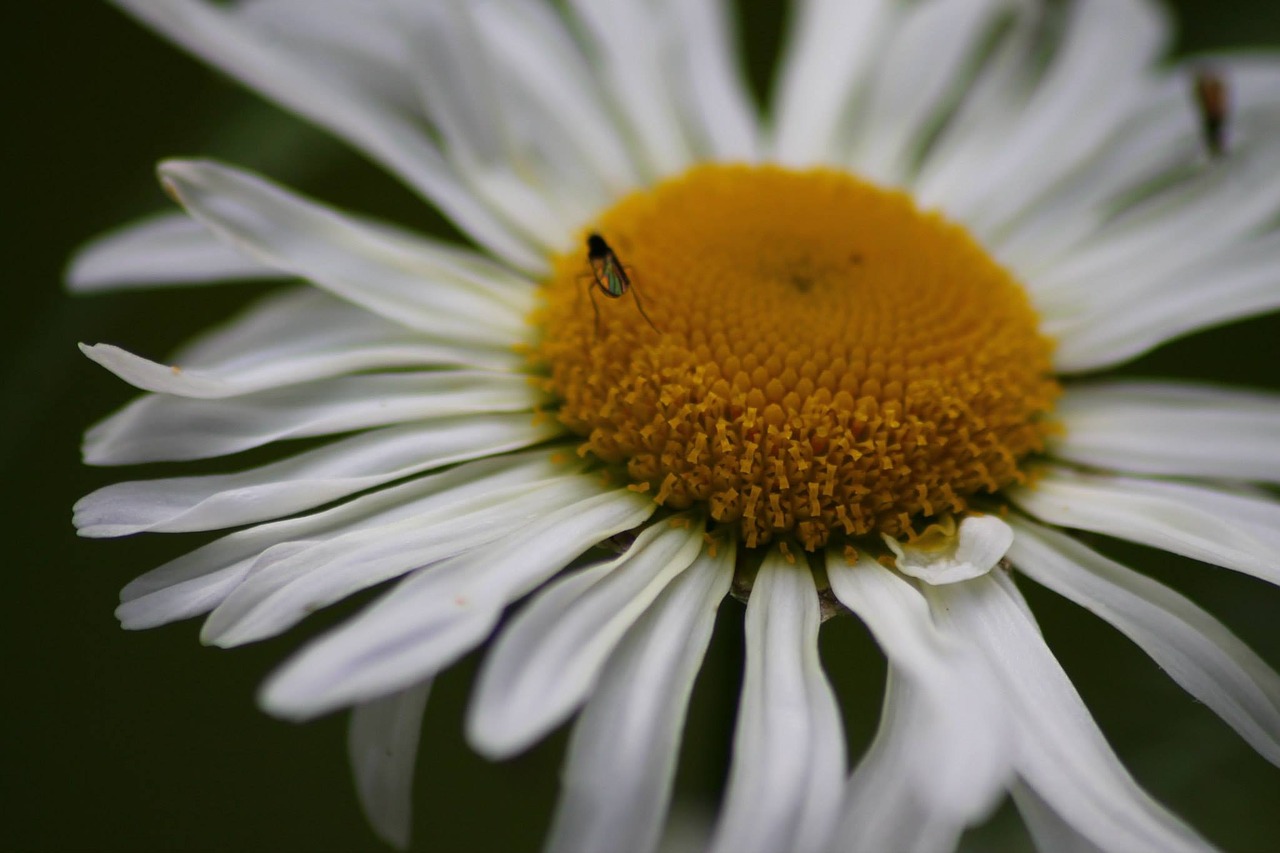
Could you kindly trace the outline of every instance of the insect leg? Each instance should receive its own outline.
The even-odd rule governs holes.
[[[639,290],[632,281],[630,289],[636,302],[637,307],[642,316],[655,332],[661,332],[652,321],[643,307],[643,304]]]
[[[601,318],[597,302],[595,296],[595,291],[598,285],[593,282],[588,288],[590,299],[595,315],[595,328],[596,338],[598,339],[600,335],[601,323]]]

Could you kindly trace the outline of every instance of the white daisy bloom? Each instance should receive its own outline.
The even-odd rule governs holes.
[[[1021,573],[1111,622],[1268,760],[1280,765],[1280,678],[1224,626],[1185,597],[1093,550],[1070,531],[1116,537],[1280,583],[1280,504],[1246,483],[1280,483],[1280,397],[1177,382],[1072,378],[1118,365],[1179,335],[1280,308],[1280,58],[1265,55],[1165,64],[1170,22],[1147,0],[797,0],[767,120],[756,114],[739,69],[731,15],[720,0],[383,0],[114,0],[121,8],[206,61],[361,149],[450,218],[475,246],[450,245],[323,205],[233,166],[194,160],[164,162],[160,180],[184,210],[105,237],[77,257],[70,278],[77,290],[274,277],[296,281],[160,365],[106,343],[83,351],[146,394],[88,431],[85,460],[104,465],[214,458],[297,437],[334,437],[282,460],[225,474],[117,483],[80,500],[74,521],[84,537],[238,528],[125,586],[118,615],[128,629],[204,615],[203,640],[227,647],[276,636],[330,603],[383,584],[382,597],[287,660],[260,692],[265,710],[296,721],[351,708],[350,751],[361,801],[379,836],[408,844],[414,755],[433,676],[491,637],[506,608],[528,599],[495,637],[470,705],[466,737],[486,757],[512,757],[576,714],[548,850],[655,849],[666,817],[687,701],[722,598],[744,596],[746,664],[727,790],[709,846],[714,851],[947,851],[1009,792],[1044,849],[1204,851],[1210,844],[1142,791],[1117,759],[1043,639],[1014,581]],[[816,649],[822,618],[846,611],[866,624],[890,663],[883,719],[867,754],[847,768],[840,710]]]

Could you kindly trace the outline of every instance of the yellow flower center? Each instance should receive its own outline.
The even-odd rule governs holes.
[[[812,551],[836,535],[905,534],[930,517],[965,511],[971,498],[1025,479],[1018,462],[1043,446],[1047,414],[1060,390],[1051,373],[1050,348],[1022,287],[959,226],[916,208],[909,197],[834,171],[791,171],[775,167],[703,166],[618,202],[593,225],[594,246],[557,257],[536,320],[545,332],[536,356],[549,370],[548,387],[560,399],[559,419],[586,440],[581,449],[609,463],[623,463],[634,485],[671,509],[704,504],[713,519],[738,526],[748,548],[788,534]]]

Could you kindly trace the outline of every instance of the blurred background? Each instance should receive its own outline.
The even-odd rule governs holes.
[[[317,616],[283,638],[232,651],[203,648],[196,620],[138,634],[121,630],[112,615],[119,588],[131,578],[206,541],[188,535],[93,542],[76,539],[69,521],[74,499],[114,480],[174,475],[175,468],[88,469],[77,459],[81,430],[134,397],[133,391],[79,355],[75,342],[112,342],[157,359],[266,289],[256,284],[72,298],[60,284],[64,264],[75,246],[105,229],[169,205],[152,178],[155,161],[173,155],[210,155],[250,167],[332,202],[442,234],[449,228],[405,189],[340,144],[288,117],[143,30],[104,3],[16,3],[8,12],[10,42],[6,186],[10,281],[5,288],[0,432],[10,561],[3,597],[6,699],[2,741],[0,850],[381,850],[358,810],[345,757],[345,715],[302,726],[272,720],[255,709],[254,690],[266,672],[307,637],[353,611],[352,603]],[[1205,709],[1189,698],[1132,645],[1094,617],[1024,581],[1047,637],[1118,752],[1149,791],[1229,852],[1280,849],[1280,775]],[[514,761],[494,766],[470,753],[461,740],[461,719],[475,666],[474,656],[439,679],[429,704],[418,769],[415,850],[537,850],[555,795],[563,732]],[[741,605],[727,602],[695,697],[679,777],[680,813],[695,822],[713,809],[723,780],[740,668]],[[1237,574],[1134,548],[1116,549],[1117,555],[1183,591],[1222,619],[1274,666],[1280,666],[1280,591]],[[1182,340],[1125,369],[1129,373],[1221,378],[1239,384],[1280,387],[1280,320],[1272,316]],[[856,621],[844,618],[823,629],[823,655],[845,710],[852,750],[860,750],[876,724],[884,670],[880,655]],[[1179,50],[1280,45],[1280,18],[1273,0],[1181,0]],[[753,75],[765,81],[783,4],[756,1],[743,9]],[[1028,850],[1017,819],[1007,806],[967,839],[966,850]]]

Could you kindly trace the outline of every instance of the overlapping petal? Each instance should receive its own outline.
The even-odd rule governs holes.
[[[349,623],[315,641],[274,675],[262,689],[262,702],[273,714],[303,719],[394,690],[439,671],[488,637],[500,618],[503,608],[561,571],[569,562],[607,537],[642,524],[654,510],[652,503],[624,489],[593,495],[494,540],[489,546],[476,548],[415,573]]]
[[[773,129],[770,157],[787,166],[803,166],[841,161],[841,136],[851,103],[872,68],[880,45],[896,14],[896,5],[886,0],[849,3],[842,0],[804,0],[793,5],[787,40],[780,64],[774,102]]]
[[[1019,487],[1010,491],[1012,500],[1031,515],[1051,524],[1088,530],[1138,542],[1253,575],[1273,583],[1280,583],[1280,569],[1275,556],[1280,549],[1280,504],[1266,497],[1230,492],[1212,487],[1101,474],[1086,474],[1052,466],[1033,488]]]
[[[584,34],[595,71],[623,119],[627,132],[637,146],[640,161],[650,179],[679,171],[692,163],[693,151],[675,96],[676,82],[668,77],[672,69],[664,50],[673,41],[675,20],[668,16],[656,15],[638,0],[570,0],[569,5]]]
[[[608,657],[626,631],[674,579],[691,566],[703,544],[701,524],[668,525],[658,524],[646,528],[624,554],[614,560],[580,570],[543,589],[503,632],[482,669],[468,715],[468,738],[479,751],[494,757],[506,757],[524,749],[562,721],[586,699]]]
[[[994,516],[970,516],[960,523],[954,535],[943,537],[938,541],[920,541],[912,544],[899,543],[895,538],[885,536],[884,541],[894,555],[897,568],[901,573],[933,585],[959,582],[983,575],[990,571],[1004,555],[1013,540],[1013,532],[1005,522]]]
[[[227,455],[282,440],[334,434],[425,419],[503,412],[531,412],[542,400],[525,375],[465,371],[365,375],[322,380],[240,396],[230,400],[209,400],[155,394],[142,397],[87,431],[83,451],[87,464],[112,465],[207,458]]]
[[[933,623],[925,597],[906,580],[867,557],[850,567],[841,555],[831,553],[827,561],[827,573],[835,596],[868,626],[891,663],[880,727],[867,755],[859,763],[850,782],[833,848],[852,851],[946,851],[953,850],[963,830],[989,814],[1012,777],[1014,755],[1006,733],[1009,723],[1000,690],[984,661],[972,650],[944,635]]]
[[[1095,844],[1050,807],[1031,787],[1021,780],[1016,780],[1011,788],[1011,796],[1038,851],[1061,851],[1065,853],[1107,853],[1106,849]]]
[[[1107,299],[1149,294],[1187,265],[1218,253],[1263,229],[1280,207],[1280,193],[1263,178],[1273,173],[1280,158],[1280,147],[1273,143],[1235,152],[1230,158],[1198,172],[1164,190],[1151,192],[1108,223],[1106,229],[1072,252],[1070,256],[1028,280],[1042,306],[1058,311],[1077,304],[1105,305]],[[1127,280],[1124,288],[1097,289],[1098,277],[1123,274]],[[1087,303],[1087,296],[1094,295],[1096,302]]]
[[[225,398],[354,373],[412,367],[465,367],[473,369],[513,370],[521,366],[521,358],[513,349],[431,339],[320,292],[291,290],[265,299],[237,321],[183,348],[165,363],[158,363],[111,345],[81,346],[82,353],[141,390],[205,399]]]
[[[352,711],[348,732],[348,753],[356,781],[356,790],[365,813],[378,835],[398,848],[407,848],[410,839],[412,808],[412,785],[424,710],[432,682],[427,681],[405,690],[355,706]]]
[[[933,612],[939,622],[982,653],[1002,685],[1011,723],[1008,733],[1013,743],[1017,773],[1045,804],[1090,842],[1105,850],[1205,851],[1211,849],[1196,833],[1149,797],[1133,780],[1103,738],[1070,681],[1042,639],[1026,605],[1008,578],[995,573],[963,583],[928,588],[926,594],[936,603]]]
[[[462,463],[447,471],[368,494],[326,510],[301,517],[258,525],[232,533],[144,574],[127,585],[121,592],[122,603],[115,613],[126,629],[148,628],[208,612],[221,603],[240,584],[257,558],[266,552],[298,548],[357,530],[394,522],[471,495],[544,479],[573,469],[555,462],[545,450]]]
[[[104,234],[77,251],[66,271],[67,286],[72,290],[85,293],[125,288],[144,288],[184,284],[201,285],[237,280],[262,280],[288,277],[286,273],[268,266],[222,242],[201,223],[182,213],[158,215]]]
[[[545,849],[558,853],[589,853],[608,848],[625,838],[633,853],[650,853],[655,849],[669,802],[687,703],[711,633],[717,608],[729,591],[736,553],[731,543],[720,545],[714,557],[705,549],[690,567],[678,576],[621,640],[601,672],[599,680],[574,727],[562,776],[562,791]]]
[[[1280,433],[1280,395],[1182,383],[1127,380],[1072,385],[1056,405],[1054,415],[1064,426],[1061,434],[1050,437],[1050,452],[1058,458],[1091,467],[1139,474],[1280,482],[1280,448],[1275,439]]]
[[[1276,268],[1280,260],[1280,237],[1271,233],[1229,247],[1216,254],[1202,257],[1145,292],[1137,288],[1119,299],[1088,300],[1084,314],[1068,317],[1065,313],[1048,326],[1062,341],[1054,361],[1063,372],[1090,371],[1120,363],[1183,335],[1243,318],[1270,313],[1280,307]]]
[[[225,9],[203,0],[114,0],[117,4],[196,55],[281,104],[350,141],[423,193],[488,250],[524,269],[541,270],[543,258],[496,213],[481,203],[453,170],[421,124],[421,114],[407,109],[400,86],[388,94],[385,71],[370,73],[369,52],[343,53],[316,49],[324,41],[285,38],[244,15],[240,6]],[[376,27],[360,27],[366,32],[396,33],[394,18],[388,21],[389,7],[364,10],[363,21],[382,19]],[[333,21],[334,8],[326,8],[322,14]],[[374,50],[373,55],[385,59],[386,52]]]
[[[109,485],[79,500],[74,508],[73,522],[81,536],[98,538],[130,535],[141,532],[175,532],[217,529],[270,520],[324,504],[363,490],[446,465],[523,448],[557,436],[560,431],[547,417],[536,421],[526,413],[510,415],[465,416],[364,432],[282,461],[230,474],[126,482]]]
[[[1066,535],[1016,519],[1017,538],[1010,555],[1023,574],[1098,614],[1137,643],[1182,687],[1225,719],[1252,747],[1274,764],[1280,764],[1280,677],[1228,629],[1188,599],[1157,582],[1129,570]]]
[[[971,146],[964,156],[944,156],[945,148],[939,149],[940,166],[929,170],[917,187],[918,199],[927,206],[937,205],[982,237],[995,234],[1096,151],[1122,121],[1148,97],[1154,80],[1146,70],[1167,45],[1170,27],[1161,10],[1146,0],[1083,0],[1072,5],[1059,43],[1049,65],[1021,105],[1016,99],[1003,104],[1017,119],[1006,127],[999,145]],[[1035,78],[1030,68],[1023,68],[1022,81]]]
[[[505,71],[501,84],[509,92],[503,108],[518,110],[510,119],[512,123],[532,121],[544,125],[543,134],[557,134],[559,152],[540,150],[541,155],[554,156],[562,169],[556,177],[564,186],[544,186],[549,191],[566,195],[586,191],[590,199],[603,192],[618,195],[640,184],[641,165],[581,45],[561,13],[538,2],[481,2],[464,4],[480,36],[484,37],[490,59]],[[401,8],[418,11],[425,5],[408,0]]]
[[[467,498],[457,495],[454,501],[397,522],[351,532],[320,543],[299,543],[263,553],[250,567],[245,578],[209,616],[201,632],[203,642],[228,647],[261,640],[286,630],[313,612],[360,591],[417,569],[490,543],[516,527],[532,523],[560,509],[583,501],[599,492],[598,482],[585,474],[513,486]]]
[[[980,59],[983,42],[1003,17],[1016,12],[1016,0],[935,0],[906,7],[899,26],[893,31],[872,71],[863,108],[858,110],[853,150],[847,161],[854,171],[870,179],[891,185],[903,185],[909,182],[924,155],[929,135],[960,96],[965,76]]]
[[[1151,188],[1186,182],[1212,184],[1222,163],[1209,159],[1198,110],[1194,107],[1192,91],[1196,75],[1210,68],[1230,90],[1231,118],[1226,129],[1229,161],[1241,153],[1253,160],[1257,151],[1272,148],[1280,115],[1280,63],[1267,55],[1228,54],[1202,56],[1180,63],[1162,75],[1148,101],[1124,120],[1105,147],[1034,205],[993,242],[992,249],[1031,286],[1041,288],[1062,274],[1053,269],[1064,263],[1070,269],[1077,253],[1093,255],[1095,241],[1107,246],[1114,240],[1111,231],[1119,214],[1142,209],[1143,202],[1158,199]],[[1242,204],[1251,205],[1255,199],[1241,199]]]
[[[667,0],[666,14],[672,16],[671,31],[678,46],[672,82],[682,115],[689,129],[688,133],[699,156],[717,160],[755,162],[762,154],[759,123],[734,42],[734,28],[726,0]]]
[[[533,295],[528,283],[493,263],[467,253],[375,227],[298,196],[259,177],[211,162],[169,161],[160,168],[165,185],[191,213],[223,237],[265,263],[292,272],[357,305],[434,338],[508,346],[528,335],[525,317],[533,306]]]
[[[820,616],[819,597],[810,574],[788,563],[777,550],[770,550],[756,577],[746,613],[746,664],[727,791],[711,847],[712,853],[766,853],[823,851],[839,815],[841,784],[845,772],[844,739],[835,697],[818,660],[817,638]]]

